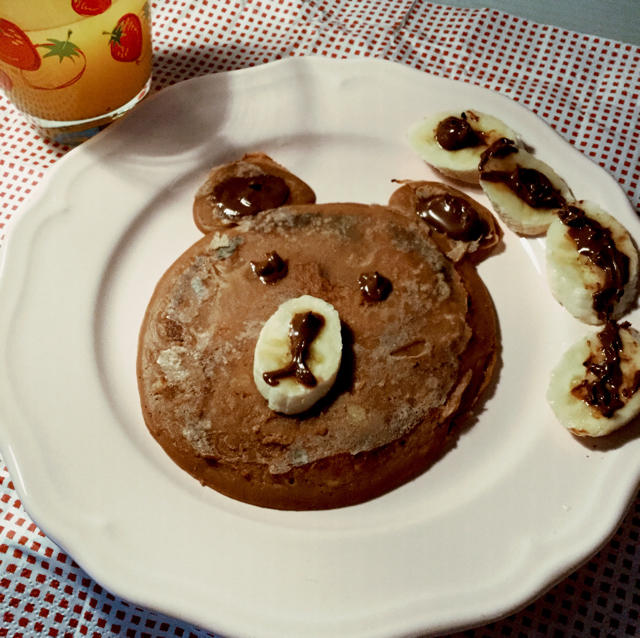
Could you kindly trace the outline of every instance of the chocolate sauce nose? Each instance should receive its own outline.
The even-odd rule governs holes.
[[[457,150],[478,145],[481,141],[475,131],[469,124],[466,119],[450,116],[438,123],[435,136],[440,146],[446,150]]]
[[[290,192],[286,183],[282,178],[267,174],[248,177],[231,177],[215,185],[211,197],[213,205],[217,207],[222,214],[231,219],[254,215],[264,210],[278,207],[284,204],[288,199]]]

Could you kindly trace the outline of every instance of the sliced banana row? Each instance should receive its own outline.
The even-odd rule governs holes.
[[[284,301],[264,324],[255,346],[253,371],[254,381],[258,390],[267,401],[271,410],[289,415],[298,414],[307,410],[328,393],[335,381],[340,367],[342,352],[341,322],[338,313],[332,305],[321,299],[308,295],[304,295]]]
[[[409,143],[424,161],[442,174],[467,183],[480,185],[490,201],[495,211],[509,228],[516,233],[527,236],[539,235],[546,231],[553,218],[555,211],[574,197],[565,182],[553,169],[526,150],[518,135],[503,122],[492,116],[471,110],[460,113],[447,112],[434,114],[413,125],[408,132]]]
[[[616,321],[630,309],[636,299],[638,286],[638,252],[628,231],[613,217],[591,202],[581,201],[566,206],[560,210],[548,229],[546,245],[547,275],[552,294],[572,315],[585,323],[605,326],[598,334],[584,337],[566,352],[551,375],[547,398],[558,420],[575,435],[597,437],[606,435],[628,423],[640,413],[640,335],[628,322],[618,325]]]
[[[568,185],[551,167],[534,156],[506,125],[490,116],[471,111],[461,113],[437,113],[414,125],[409,131],[409,142],[424,161],[445,175],[471,183],[479,183],[495,211],[508,228],[520,235],[531,236],[546,234],[547,277],[553,297],[575,317],[584,323],[605,326],[599,335],[584,338],[567,352],[553,373],[547,397],[558,419],[571,431],[582,436],[600,436],[620,427],[640,413],[640,400],[635,386],[640,384],[640,350],[637,333],[626,323],[619,327],[616,321],[629,311],[636,299],[638,288],[638,250],[628,231],[612,216],[590,201],[576,201]],[[602,392],[611,398],[610,378],[596,378],[611,347],[602,346],[602,339],[612,339],[621,346],[615,358],[606,360],[607,373],[625,379],[609,408],[602,408],[604,399],[594,396]]]

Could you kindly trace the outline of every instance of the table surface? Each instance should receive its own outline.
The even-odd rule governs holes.
[[[324,55],[333,57],[376,56],[497,91],[531,108],[561,135],[614,176],[636,208],[640,209],[640,145],[638,88],[640,81],[640,4],[637,0],[599,1],[518,0],[495,2],[447,2],[475,10],[455,9],[419,0],[341,0],[307,1],[231,0],[227,2],[169,0],[152,3],[154,22],[154,92],[189,77],[250,66],[292,55]],[[7,469],[0,460],[0,636],[65,636],[210,636],[208,632],[181,621],[134,605],[108,592],[38,529],[24,510]],[[521,611],[457,636],[609,636],[640,635],[640,500],[637,496],[612,538],[591,559]],[[44,142],[29,128],[4,97],[0,97],[0,248],[11,239],[5,224],[23,211],[25,202],[51,168],[69,149]],[[517,31],[518,38],[506,55],[492,46]]]
[[[488,7],[500,10],[538,22],[560,26],[578,32],[587,33],[637,45],[640,45],[640,2],[635,0],[471,0],[449,0],[443,4],[454,7],[479,8]]]

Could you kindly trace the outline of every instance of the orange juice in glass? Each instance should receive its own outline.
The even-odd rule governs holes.
[[[152,55],[150,5],[146,0],[0,0],[0,86],[15,105],[46,137],[65,144],[79,143],[125,113],[144,97],[150,85]]]

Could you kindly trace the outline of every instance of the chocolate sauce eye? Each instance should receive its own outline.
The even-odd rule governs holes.
[[[282,259],[277,252],[272,251],[266,254],[266,258],[264,262],[251,261],[250,265],[255,275],[265,284],[271,284],[275,283],[286,276],[288,271],[288,266],[286,261]]]
[[[223,216],[232,219],[255,215],[261,211],[281,206],[286,202],[291,192],[284,179],[270,174],[261,174],[248,177],[233,176],[215,185],[211,197],[211,202]]]
[[[378,302],[383,301],[388,297],[392,290],[392,286],[391,281],[376,271],[361,274],[358,280],[359,286],[364,299],[369,302]]]

